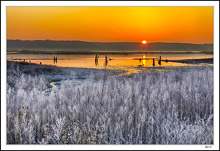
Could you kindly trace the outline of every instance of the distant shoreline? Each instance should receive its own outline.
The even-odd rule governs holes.
[[[145,45],[142,44],[137,42],[97,42],[75,41],[29,41],[11,40],[7,40],[7,51],[18,51],[24,53],[36,52],[45,53],[64,53],[69,54],[74,53],[72,54],[81,53],[88,53],[93,54],[98,52],[102,53],[104,50],[104,53],[113,54],[118,53],[132,53],[129,51],[137,51],[136,53],[144,52],[148,51],[153,52],[164,52],[162,51],[169,52],[183,52],[181,51],[188,52],[196,51],[212,53],[213,51],[213,44],[203,44],[181,43],[148,43]]]
[[[65,54],[63,55],[70,54],[76,54],[80,55],[97,54],[107,55],[116,54],[120,54],[124,55],[129,54],[202,54],[213,54],[213,52],[207,51],[168,51],[136,51],[137,52],[131,51],[83,51],[79,52],[73,51],[38,51],[32,50],[34,51],[25,50],[21,50],[23,51],[7,51],[7,54]]]
[[[94,41],[78,40],[61,40],[45,39],[40,39],[42,40],[38,39],[34,40],[22,39],[7,39],[7,41],[20,41],[35,42],[45,42],[43,41],[50,42],[78,42],[93,43],[139,43],[137,44],[141,43],[137,41]],[[200,45],[209,44],[213,45],[213,43],[198,43],[182,42],[168,42],[159,41],[155,42],[151,42],[148,44],[155,43],[163,43],[178,44],[191,44]]]

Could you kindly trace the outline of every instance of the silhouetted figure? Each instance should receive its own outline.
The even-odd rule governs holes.
[[[25,63],[25,58],[24,61]]]
[[[160,58],[158,62],[159,65],[161,65],[161,55]]]
[[[99,57],[96,53],[95,60],[95,64],[97,67],[98,63],[98,59]]]
[[[108,59],[106,55],[105,57],[105,65],[106,67],[108,63]]]
[[[167,58],[165,62],[167,63],[168,62]]]
[[[155,66],[155,59],[153,59],[153,66]]]
[[[41,61],[40,64],[42,64]]]
[[[54,57],[54,64],[57,63],[57,57]]]

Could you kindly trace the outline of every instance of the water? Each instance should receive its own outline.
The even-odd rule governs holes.
[[[75,55],[77,54],[72,55],[56,54],[52,55],[52,54],[48,55],[42,54],[17,54],[7,54],[7,59],[10,60],[19,61],[24,62],[22,61],[28,62],[45,65],[49,65],[61,67],[74,67],[85,68],[108,69],[116,71],[119,71],[120,74],[113,75],[110,77],[122,76],[137,73],[150,67],[150,68],[155,67],[154,70],[162,70],[160,71],[170,70],[169,66],[170,67],[192,66],[192,64],[186,64],[182,63],[161,61],[161,65],[159,65],[159,59],[161,55],[161,60],[175,60],[192,59],[211,58],[214,56],[211,54],[203,54],[199,53],[195,54],[139,54],[115,55],[98,55],[98,62],[95,62],[96,54],[90,55],[92,54],[86,55]],[[57,82],[51,81],[50,84],[53,87],[59,86],[60,81]],[[54,61],[54,57],[57,57],[57,61],[58,62]],[[155,64],[153,67],[153,58],[155,60]],[[80,84],[82,80],[74,80],[79,82]],[[44,92],[52,90],[49,88]],[[106,63],[106,56],[107,56],[107,66]],[[200,63],[196,65],[201,65]]]
[[[124,54],[120,55],[116,54],[111,55],[107,55],[107,66],[106,65],[106,61],[105,57],[106,55],[97,55],[99,56],[97,64],[95,61],[95,54],[82,54],[84,55],[76,54],[70,54],[66,55],[62,54],[18,54],[13,53],[15,54],[7,54],[7,59],[10,60],[23,59],[21,60],[16,60],[19,61],[24,61],[25,58],[25,62],[29,62],[38,64],[58,66],[59,67],[72,67],[93,68],[102,69],[107,67],[109,69],[116,70],[125,70],[132,73],[137,72],[142,69],[138,68],[141,67],[153,67],[153,59],[155,60],[155,65],[154,67],[164,67],[185,66],[189,66],[190,64],[179,63],[175,62],[168,62],[162,61],[160,66],[158,61],[160,56],[162,57],[162,60],[167,60],[165,59],[171,60],[194,59],[207,58],[211,58],[214,56],[211,54],[194,53],[190,54],[136,54]],[[53,57],[57,57],[57,62],[54,61]]]

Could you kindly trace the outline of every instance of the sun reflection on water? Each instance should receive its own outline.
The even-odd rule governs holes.
[[[143,61],[142,59],[143,65],[144,67],[146,64],[146,55],[144,53],[143,57]]]
[[[95,63],[95,55],[57,55],[58,60],[55,63],[53,59],[54,56],[52,54],[51,56],[47,55],[33,55],[35,54],[30,55],[24,54],[25,55],[7,54],[7,59],[11,61],[11,58],[19,58],[21,60],[15,60],[13,59],[13,61],[25,62],[45,65],[51,65],[61,67],[67,67],[88,68],[104,69],[106,68],[110,70],[121,71],[126,71],[126,74],[130,74],[139,72],[146,69],[147,68],[158,68],[180,66],[190,66],[190,64],[186,64],[182,63],[161,61],[161,66],[159,63],[159,56],[161,55],[146,54],[124,55],[109,55],[105,57],[107,55],[99,55],[99,57],[97,60],[97,66]],[[205,55],[201,56],[202,55],[194,56],[190,55],[186,56],[182,55],[170,55],[166,54],[168,55],[162,55],[162,60],[168,59],[169,60],[187,59],[196,58],[204,58],[213,57],[209,55]],[[108,63],[106,67],[104,65],[107,60],[109,62]],[[155,66],[153,63],[153,58],[155,61]]]

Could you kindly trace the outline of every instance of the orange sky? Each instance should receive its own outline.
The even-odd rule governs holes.
[[[43,40],[47,39],[54,40],[74,40],[91,41],[114,42],[139,42],[146,39],[149,42],[170,42],[193,43],[213,43],[213,7],[7,7],[7,39],[38,40]]]

